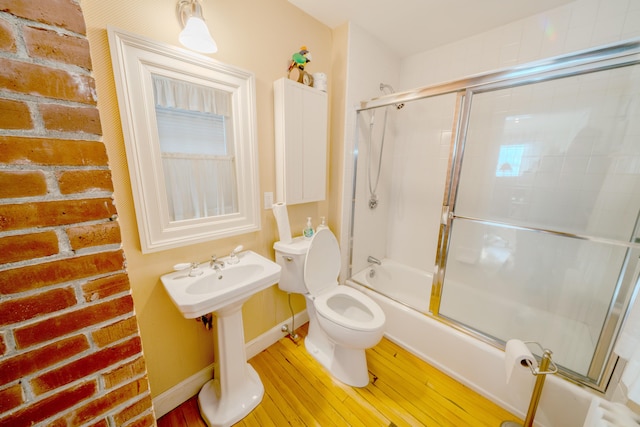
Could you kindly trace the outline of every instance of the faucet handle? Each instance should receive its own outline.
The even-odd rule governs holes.
[[[243,250],[243,246],[241,244],[234,249],[232,251],[227,262],[229,264],[236,264],[240,261],[239,260],[237,256],[238,253]]]
[[[199,264],[196,262],[193,262],[189,263],[180,263],[173,266],[174,271],[179,271],[184,270],[188,268],[190,268],[189,275],[191,277],[199,276],[199,275],[203,274],[203,271],[199,269]]]

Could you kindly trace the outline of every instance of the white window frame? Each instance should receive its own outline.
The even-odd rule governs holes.
[[[252,73],[177,47],[144,38],[109,26],[108,32],[130,176],[142,252],[149,253],[260,230],[258,152],[256,122],[255,77]],[[164,76],[211,87],[228,92],[231,97],[232,128],[236,163],[236,178],[238,186],[238,213],[175,221],[170,220],[163,173],[161,154],[158,137],[152,79],[152,74]]]

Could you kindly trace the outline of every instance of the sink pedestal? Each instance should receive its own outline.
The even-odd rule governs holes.
[[[218,356],[214,378],[205,384],[200,391],[198,399],[201,415],[210,427],[227,427],[239,421],[252,411],[261,401],[264,394],[264,387],[255,369],[247,362],[244,338],[242,314],[241,309],[245,300],[230,304],[214,313],[217,318]]]

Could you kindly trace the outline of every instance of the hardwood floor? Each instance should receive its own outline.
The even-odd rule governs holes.
[[[261,403],[246,417],[235,425],[239,427],[268,426],[321,426],[325,427],[342,426],[438,426],[461,427],[489,426],[496,427],[504,420],[523,421],[419,359],[385,338],[374,348],[367,350],[370,383],[365,388],[354,388],[335,381],[327,373],[306,351],[302,340],[307,330],[305,325],[298,330],[301,339],[296,343],[286,337],[254,357],[249,361],[259,374],[265,387],[265,394]],[[207,427],[198,412],[197,395],[158,420],[158,427]]]

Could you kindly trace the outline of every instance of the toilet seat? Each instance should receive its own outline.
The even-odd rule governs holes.
[[[371,331],[379,329],[383,327],[385,322],[385,317],[384,313],[378,304],[365,294],[351,287],[337,285],[336,287],[325,292],[315,297],[313,301],[314,306],[318,314],[331,321],[339,325],[349,329],[363,331]]]
[[[383,327],[385,320],[384,312],[373,300],[363,293],[347,286],[340,286],[337,281],[340,268],[340,252],[336,238],[329,229],[320,229],[312,238],[306,257],[304,267],[304,280],[306,288],[312,297],[314,305],[319,315],[339,325],[353,330],[372,331]]]

